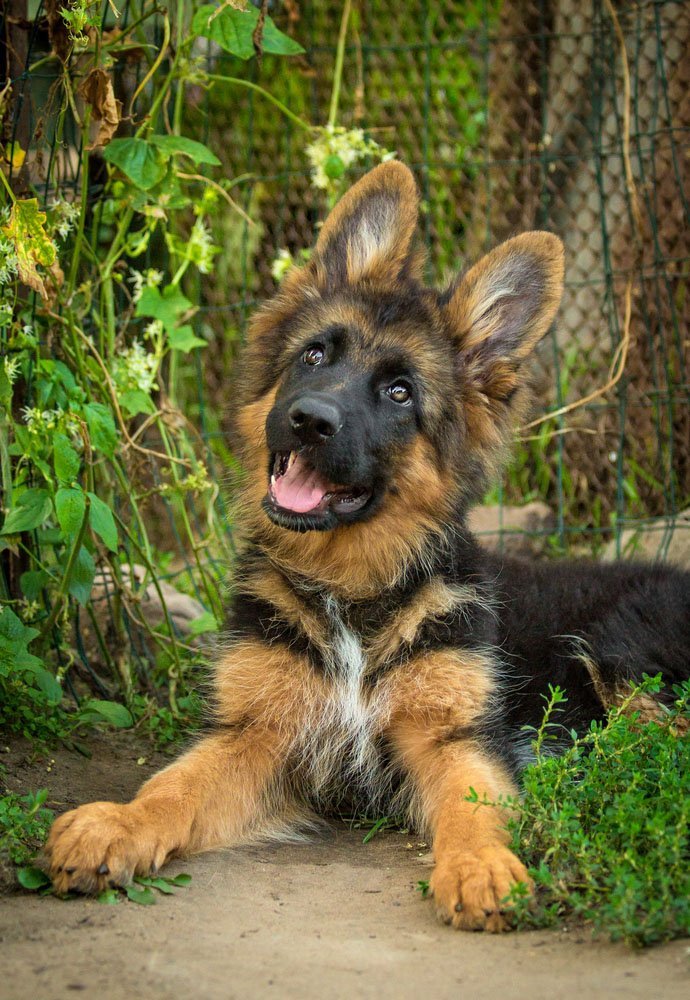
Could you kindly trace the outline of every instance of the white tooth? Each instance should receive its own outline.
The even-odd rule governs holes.
[[[292,450],[289,455],[287,469],[289,469],[296,459],[296,453]]]
[[[272,486],[275,485],[275,475],[272,474],[270,478],[270,483]]]

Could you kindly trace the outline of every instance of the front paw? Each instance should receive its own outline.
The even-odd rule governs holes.
[[[532,891],[532,882],[524,866],[513,853],[500,843],[465,852],[459,852],[439,859],[434,869],[430,882],[430,889],[433,895],[438,919],[458,929],[500,932],[508,929],[510,925],[506,917],[511,905],[505,901],[516,882],[525,883]]]
[[[108,802],[96,802],[82,806],[59,817],[53,824],[44,851],[48,871],[56,891],[61,894],[73,890],[85,893],[97,893],[109,886],[129,885],[135,875],[147,875],[165,862],[166,854],[155,829],[140,808],[134,804],[124,805]]]

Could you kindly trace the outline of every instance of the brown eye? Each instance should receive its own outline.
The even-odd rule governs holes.
[[[401,404],[408,403],[411,399],[411,393],[408,387],[403,383],[395,383],[386,390],[389,397],[395,402]]]
[[[313,366],[319,365],[322,361],[324,357],[324,351],[322,347],[318,346],[312,346],[306,350],[302,356],[303,363]]]

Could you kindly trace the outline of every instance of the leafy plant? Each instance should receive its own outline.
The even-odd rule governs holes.
[[[641,697],[659,691],[659,679],[646,679],[604,723],[595,723],[560,756],[548,755],[548,737],[553,726],[557,726],[558,706],[565,698],[563,691],[553,689],[542,727],[535,734],[534,748],[538,761],[523,774],[524,796],[517,805],[517,818],[512,821],[514,851],[528,864],[537,889],[537,906],[532,907],[524,894],[517,893],[514,900],[518,926],[548,926],[570,919],[587,922],[594,931],[638,947],[690,934],[690,742],[686,735],[690,718],[690,681],[674,689],[675,701],[670,709],[659,708],[659,719],[643,722],[635,708]]]
[[[47,790],[43,789],[36,792],[23,795],[9,793],[0,797],[0,886],[13,884],[12,872],[15,865],[23,866],[29,863],[39,847],[44,841],[51,823],[54,817],[52,811],[45,807],[47,796]]]
[[[156,893],[163,895],[174,895],[178,888],[187,887],[193,878],[184,872],[172,877],[138,877],[130,884],[121,888],[109,888],[102,891],[97,898],[100,903],[113,906],[124,899],[139,905],[154,905],[158,899]],[[40,868],[33,866],[26,866],[18,870],[17,877],[19,884],[28,891],[36,891],[43,895],[57,895],[53,890],[49,876]],[[70,893],[57,897],[64,899],[72,898],[77,894]]]
[[[46,155],[48,177],[39,174],[16,142],[0,166],[0,455],[0,724],[34,737],[55,738],[92,724],[133,725],[133,713],[158,722],[158,735],[168,741],[180,721],[198,655],[194,639],[210,627],[206,621],[183,635],[174,621],[160,582],[160,513],[168,514],[173,535],[189,557],[189,574],[212,622],[222,618],[222,581],[233,557],[217,488],[209,472],[210,454],[182,413],[188,376],[207,343],[198,315],[201,276],[212,273],[218,252],[209,225],[221,202],[240,226],[245,215],[228,193],[232,180],[212,177],[221,161],[207,145],[183,133],[185,96],[190,87],[245,86],[245,81],[209,75],[195,54],[199,39],[207,39],[244,61],[259,53],[290,57],[304,49],[252,6],[180,0],[171,15],[152,0],[144,0],[126,27],[112,4],[80,0],[61,9],[62,24],[50,24],[51,52],[26,68],[29,78],[41,67],[55,67],[55,127],[34,141],[49,144],[58,134],[79,163],[77,187],[66,181],[56,156]],[[122,61],[141,67],[140,81],[124,112],[125,94],[116,94]],[[142,691],[141,674],[156,674],[156,689],[168,688],[168,717],[149,709],[151,682]],[[157,594],[164,621],[154,625],[141,608],[151,589]],[[84,652],[83,619],[93,653]],[[282,106],[258,85],[251,85],[266,98]],[[65,693],[77,707],[65,708]],[[94,171],[104,180],[95,188]]]

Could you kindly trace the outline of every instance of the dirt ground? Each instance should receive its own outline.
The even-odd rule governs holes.
[[[430,907],[414,886],[429,874],[429,855],[405,834],[389,833],[363,845],[361,832],[340,827],[312,844],[267,846],[218,852],[170,865],[169,874],[187,870],[193,877],[190,887],[149,907],[126,903],[108,907],[86,898],[67,901],[16,894],[0,897],[0,999],[8,1000],[56,1000],[81,994],[106,1000],[199,997],[210,1000],[240,998],[451,997],[486,998],[636,998],[674,1000],[690,996],[690,956],[687,942],[680,941],[639,954],[620,946],[592,942],[585,930],[515,933],[499,937],[458,933],[436,924]],[[57,812],[93,798],[128,798],[142,780],[164,760],[125,733],[91,740],[91,760],[65,751],[54,752],[49,759],[35,760],[27,744],[13,747],[1,757],[12,790],[49,787],[51,805]]]

